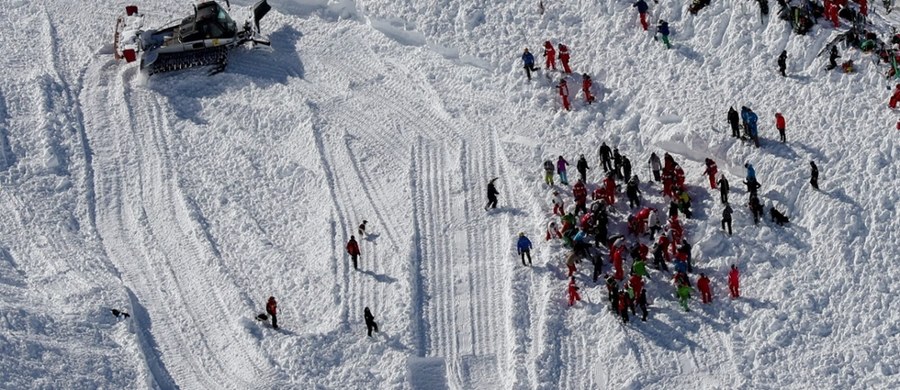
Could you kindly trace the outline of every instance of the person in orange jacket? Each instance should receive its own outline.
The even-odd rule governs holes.
[[[550,69],[556,70],[555,59],[556,61],[556,52],[553,46],[550,41],[545,41],[544,46],[544,51],[543,55],[545,56],[546,62],[545,68],[549,70]]]
[[[278,329],[277,318],[277,303],[274,297],[270,296],[268,299],[266,306],[266,310],[272,321],[272,326],[274,329]]]
[[[562,100],[562,104],[564,108],[568,111],[570,111],[569,92],[567,85],[566,79],[561,79],[557,87],[560,96]]]
[[[569,306],[573,306],[576,301],[582,300],[578,291],[580,289],[576,286],[574,277],[571,277],[569,282],[567,292],[568,290],[568,298]]]
[[[732,299],[740,297],[739,286],[739,272],[736,265],[732,264],[731,269],[729,273],[729,279],[728,283]]]
[[[351,257],[355,271],[358,269],[358,259],[360,252],[358,244],[356,240],[355,241],[355,236],[351,236],[351,237],[346,247],[347,252]]]
[[[703,303],[711,303],[712,299],[711,291],[710,280],[703,272],[701,275],[697,283],[697,287],[701,294],[701,298]]]
[[[586,72],[582,76],[582,89],[584,96],[585,101],[589,104],[593,103],[597,99],[591,94],[590,90],[592,86],[592,81],[590,77]]]
[[[711,189],[717,189],[716,182],[717,184],[716,177],[718,172],[716,163],[710,158],[705,158],[706,169],[703,174],[708,175]]]
[[[564,73],[571,74],[572,72],[569,66],[569,61],[570,55],[567,46],[559,42],[558,46],[559,54],[559,58],[563,66]]]
[[[786,141],[785,131],[786,127],[785,119],[782,114],[779,112],[775,114],[776,122],[776,127],[779,132],[781,142],[785,143]]]

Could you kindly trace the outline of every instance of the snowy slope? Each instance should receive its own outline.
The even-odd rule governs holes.
[[[900,245],[896,230],[898,171],[897,115],[885,108],[891,84],[867,54],[841,50],[857,62],[859,73],[848,75],[824,71],[827,58],[816,57],[834,31],[823,23],[807,36],[795,35],[777,18],[761,23],[754,2],[715,3],[691,17],[682,3],[653,4],[652,17],[670,21],[674,48],[667,51],[639,28],[631,3],[611,1],[545,2],[542,16],[533,2],[271,0],[274,9],[262,22],[274,50],[238,50],[224,73],[209,78],[199,69],[147,78],[108,54],[113,22],[125,3],[105,1],[82,3],[14,1],[0,9],[2,58],[0,96],[0,353],[0,388],[741,388],[897,388],[900,384],[895,261]],[[591,283],[588,266],[577,278],[586,299],[571,309],[565,305],[565,249],[543,242],[543,228],[552,216],[539,165],[548,158],[586,154],[593,168],[603,141],[627,154],[646,183],[648,154],[669,152],[685,167],[696,211],[687,228],[698,270],[713,277],[715,303],[681,311],[663,274],[655,274],[648,287],[652,304],[649,322],[622,326],[606,309],[604,288]],[[526,82],[518,58],[524,46],[536,53],[544,39],[569,45],[575,70],[592,74],[601,102],[587,107],[570,77],[574,111],[562,112],[553,85],[561,75]],[[763,201],[788,211],[792,225],[752,224],[740,180],[747,160],[756,166]],[[727,238],[719,229],[720,205],[701,174],[706,156],[715,159],[734,187],[735,235]],[[762,149],[729,138],[724,112],[743,104],[760,114]],[[189,12],[188,2],[152,0],[139,4],[150,20],[164,22]],[[369,236],[360,238],[362,270],[354,272],[343,247],[363,219],[369,220]],[[281,332],[254,322],[269,294],[279,299]],[[536,242],[534,268],[520,267],[514,237],[523,230]],[[726,271],[734,262],[742,268],[743,298],[726,299]],[[497,176],[501,208],[485,213],[485,184]],[[365,338],[362,309],[370,306],[383,332],[373,339]],[[788,118],[788,144],[777,143],[774,112]],[[807,161],[818,162],[822,192],[810,190]],[[775,57],[788,49],[788,80],[776,74]],[[663,207],[658,186],[643,184],[647,202]],[[623,230],[627,206],[619,201],[614,227]],[[130,311],[131,319],[115,319],[108,308]],[[879,3],[872,21],[888,29]]]

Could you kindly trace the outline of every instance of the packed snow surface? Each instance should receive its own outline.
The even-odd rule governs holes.
[[[805,37],[791,33],[789,25],[773,16],[761,21],[755,2],[716,2],[691,16],[686,2],[651,3],[651,22],[665,17],[673,31],[670,51],[642,30],[629,1],[545,1],[542,15],[537,1],[391,0],[275,0],[261,27],[271,40],[272,50],[235,49],[225,72],[209,78],[201,68],[146,78],[135,65],[115,62],[111,47],[113,27],[125,1],[11,0],[0,9],[0,273],[0,388],[155,388],[214,389],[323,388],[520,389],[900,388],[900,354],[898,196],[898,115],[885,104],[894,85],[874,56],[841,46],[842,60],[855,59],[856,74],[824,70],[828,55],[816,56],[837,34],[824,20]],[[576,275],[584,300],[569,308],[566,301],[565,247],[543,239],[545,226],[553,217],[540,165],[546,158],[587,156],[589,189],[601,180],[597,151],[601,141],[616,147],[634,163],[647,204],[666,209],[659,185],[650,183],[646,161],[651,152],[671,154],[685,169],[696,213],[686,226],[697,271],[712,276],[715,301],[703,306],[695,297],[686,313],[677,305],[668,275],[651,270],[649,321],[624,324],[607,309],[605,286],[591,282],[589,265]],[[543,68],[540,46],[546,40],[568,44],[575,72],[592,74],[597,104],[584,104],[578,74],[569,77],[573,111],[563,111],[554,87],[562,73],[526,81],[519,56],[529,46]],[[762,201],[790,215],[791,224],[752,223],[742,183],[745,161],[755,164]],[[708,156],[731,181],[735,233],[729,238],[719,228],[722,205],[702,174]],[[729,136],[727,107],[750,106],[760,116],[761,149]],[[138,4],[149,27],[190,13],[188,1],[148,0]],[[361,220],[369,220],[358,271],[354,270],[343,248]],[[280,301],[279,331],[254,320],[271,294]],[[520,231],[534,241],[534,267],[521,267],[514,245]],[[871,23],[884,33],[898,17],[870,1]],[[732,263],[742,270],[742,298],[728,299],[726,277]],[[485,187],[496,176],[500,208],[485,213]],[[620,199],[612,214],[611,229],[623,232],[628,206]],[[365,337],[363,307],[370,307],[383,332]],[[787,144],[779,143],[773,123],[776,111],[787,117]],[[808,185],[810,160],[819,164],[821,192]],[[788,51],[788,78],[776,74],[775,57]],[[243,18],[246,0],[231,4],[236,20]],[[126,319],[113,317],[112,308],[132,314]]]

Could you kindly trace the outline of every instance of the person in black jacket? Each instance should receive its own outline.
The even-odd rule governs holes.
[[[786,77],[786,72],[785,74],[786,66],[786,59],[787,55],[786,50],[783,50],[779,57],[778,56],[778,61],[779,71],[783,77]]]
[[[737,111],[733,107],[730,107],[728,112],[727,119],[731,127],[732,132],[732,136],[739,138],[741,137],[739,129],[739,115]]]
[[[364,316],[365,322],[367,329],[367,336],[371,338],[373,330],[376,332],[379,332],[378,326],[376,322],[374,321],[374,317],[368,307],[364,307]]]
[[[841,57],[839,54],[838,50],[836,45],[835,45],[831,47],[829,58],[829,65],[825,68],[828,70],[832,70],[836,68],[837,66],[836,59]]]
[[[755,193],[750,195],[750,199],[749,206],[753,215],[754,224],[758,224],[759,221],[762,217],[763,211],[763,207],[757,195]]]
[[[727,224],[727,231],[729,236],[733,235],[732,234],[732,217],[733,209],[727,203],[722,215],[722,229],[725,230]]]
[[[818,169],[814,161],[810,161],[811,170],[811,174],[810,183],[813,187],[814,189],[819,190],[818,183]]]
[[[499,178],[494,178],[490,180],[490,181],[487,187],[487,194],[488,202],[484,209],[486,210],[490,208],[495,209],[497,205],[497,196],[499,193],[495,187],[494,182]]]
[[[721,178],[717,182],[719,187],[721,202],[724,204],[728,204],[728,194],[730,190],[729,183],[723,172]]]
[[[611,163],[612,153],[610,148],[603,142],[599,149],[599,154],[604,172],[608,172],[613,169]]]
[[[579,172],[580,178],[582,182],[587,182],[586,177],[586,170],[590,169],[586,160],[585,155],[581,154],[579,159],[576,164],[577,171]]]
[[[632,166],[630,161],[627,157],[623,155],[622,158],[622,164],[623,180],[630,180],[632,177],[631,173],[632,171]]]

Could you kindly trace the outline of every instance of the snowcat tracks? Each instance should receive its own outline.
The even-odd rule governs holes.
[[[194,51],[160,55],[154,62],[145,68],[149,75],[197,67],[213,66],[208,75],[213,75],[222,72],[227,64],[227,57],[229,49],[227,46],[223,46]]]

